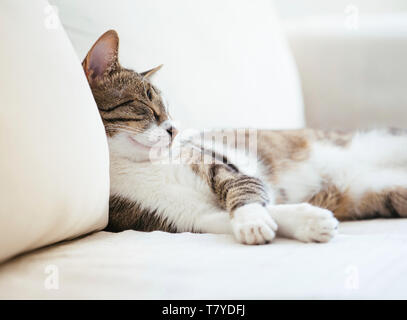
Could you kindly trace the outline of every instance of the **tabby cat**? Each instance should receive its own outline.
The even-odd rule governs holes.
[[[111,30],[101,36],[90,50],[83,62],[83,67],[105,126],[110,152],[111,197],[108,230],[119,231],[130,229],[146,231],[191,232],[231,234],[242,244],[263,244],[272,241],[276,235],[306,242],[327,242],[337,234],[338,221],[379,217],[407,217],[407,133],[401,130],[378,130],[348,134],[307,129],[283,131],[259,130],[239,130],[212,132],[189,137],[179,138],[160,92],[149,80],[159,67],[140,73],[122,67],[118,60],[118,34]],[[171,155],[171,161],[161,161]],[[249,146],[251,140],[255,145]]]

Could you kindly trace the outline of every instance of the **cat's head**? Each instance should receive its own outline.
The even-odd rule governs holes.
[[[158,89],[148,80],[162,66],[140,73],[122,67],[118,60],[118,53],[119,39],[117,33],[113,30],[109,30],[98,39],[89,51],[82,64],[105,127],[108,139],[110,151],[117,155],[129,158],[135,161],[148,161],[158,148],[164,149],[169,148],[177,132],[173,125],[166,106]]]

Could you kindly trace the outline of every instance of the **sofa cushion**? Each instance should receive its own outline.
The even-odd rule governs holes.
[[[158,0],[144,1],[122,0],[118,1],[102,0],[52,0],[58,9],[63,24],[80,58],[83,59],[95,40],[108,29],[116,29],[120,37],[120,58],[123,66],[132,68],[140,72],[164,63],[164,66],[152,80],[163,92],[169,103],[170,111],[182,128],[234,127],[295,128],[303,126],[302,98],[296,69],[282,33],[270,0],[248,1],[244,0],[226,1],[209,0],[201,1],[180,0],[176,1]]]
[[[9,262],[0,267],[0,299],[205,299],[407,299],[407,278],[404,273],[407,268],[407,219],[375,219],[362,221],[342,222],[339,227],[339,235],[328,243],[302,243],[294,240],[278,238],[268,245],[250,246],[237,243],[231,235],[198,234],[188,233],[173,234],[157,231],[149,233],[129,230],[121,233],[98,232],[83,238],[39,250]]]
[[[103,228],[108,223],[109,167],[107,143],[101,119],[82,70],[80,62],[69,40],[48,3],[44,1],[6,0],[0,2],[0,37],[3,45],[0,51],[0,151],[0,261],[25,251]]]

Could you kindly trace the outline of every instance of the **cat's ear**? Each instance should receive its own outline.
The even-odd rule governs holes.
[[[118,68],[119,68],[118,55],[119,38],[117,32],[114,30],[110,30],[101,35],[89,51],[87,55],[82,64],[87,78],[90,83],[98,77],[111,72]]]
[[[162,64],[154,68],[141,73],[140,74],[141,76],[145,78],[149,78],[159,70],[161,69],[163,65]]]

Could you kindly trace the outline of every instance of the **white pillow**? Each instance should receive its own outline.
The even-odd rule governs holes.
[[[100,229],[106,225],[108,217],[109,167],[107,143],[102,123],[78,58],[62,27],[57,25],[47,1],[1,0],[0,5],[0,38],[3,46],[0,52],[0,151],[0,261],[25,251]]]
[[[109,29],[116,29],[120,37],[120,59],[123,66],[141,72],[161,64],[165,64],[153,81],[162,90],[168,101],[173,118],[179,121],[182,128],[232,127],[296,128],[304,126],[302,98],[296,69],[277,20],[270,0],[237,0],[231,1],[203,0],[199,1],[183,0],[172,1],[164,0],[153,0],[145,1],[123,0],[116,1],[106,0],[53,0],[52,3],[56,5],[65,28],[80,58],[84,58],[87,52],[99,36]]]

